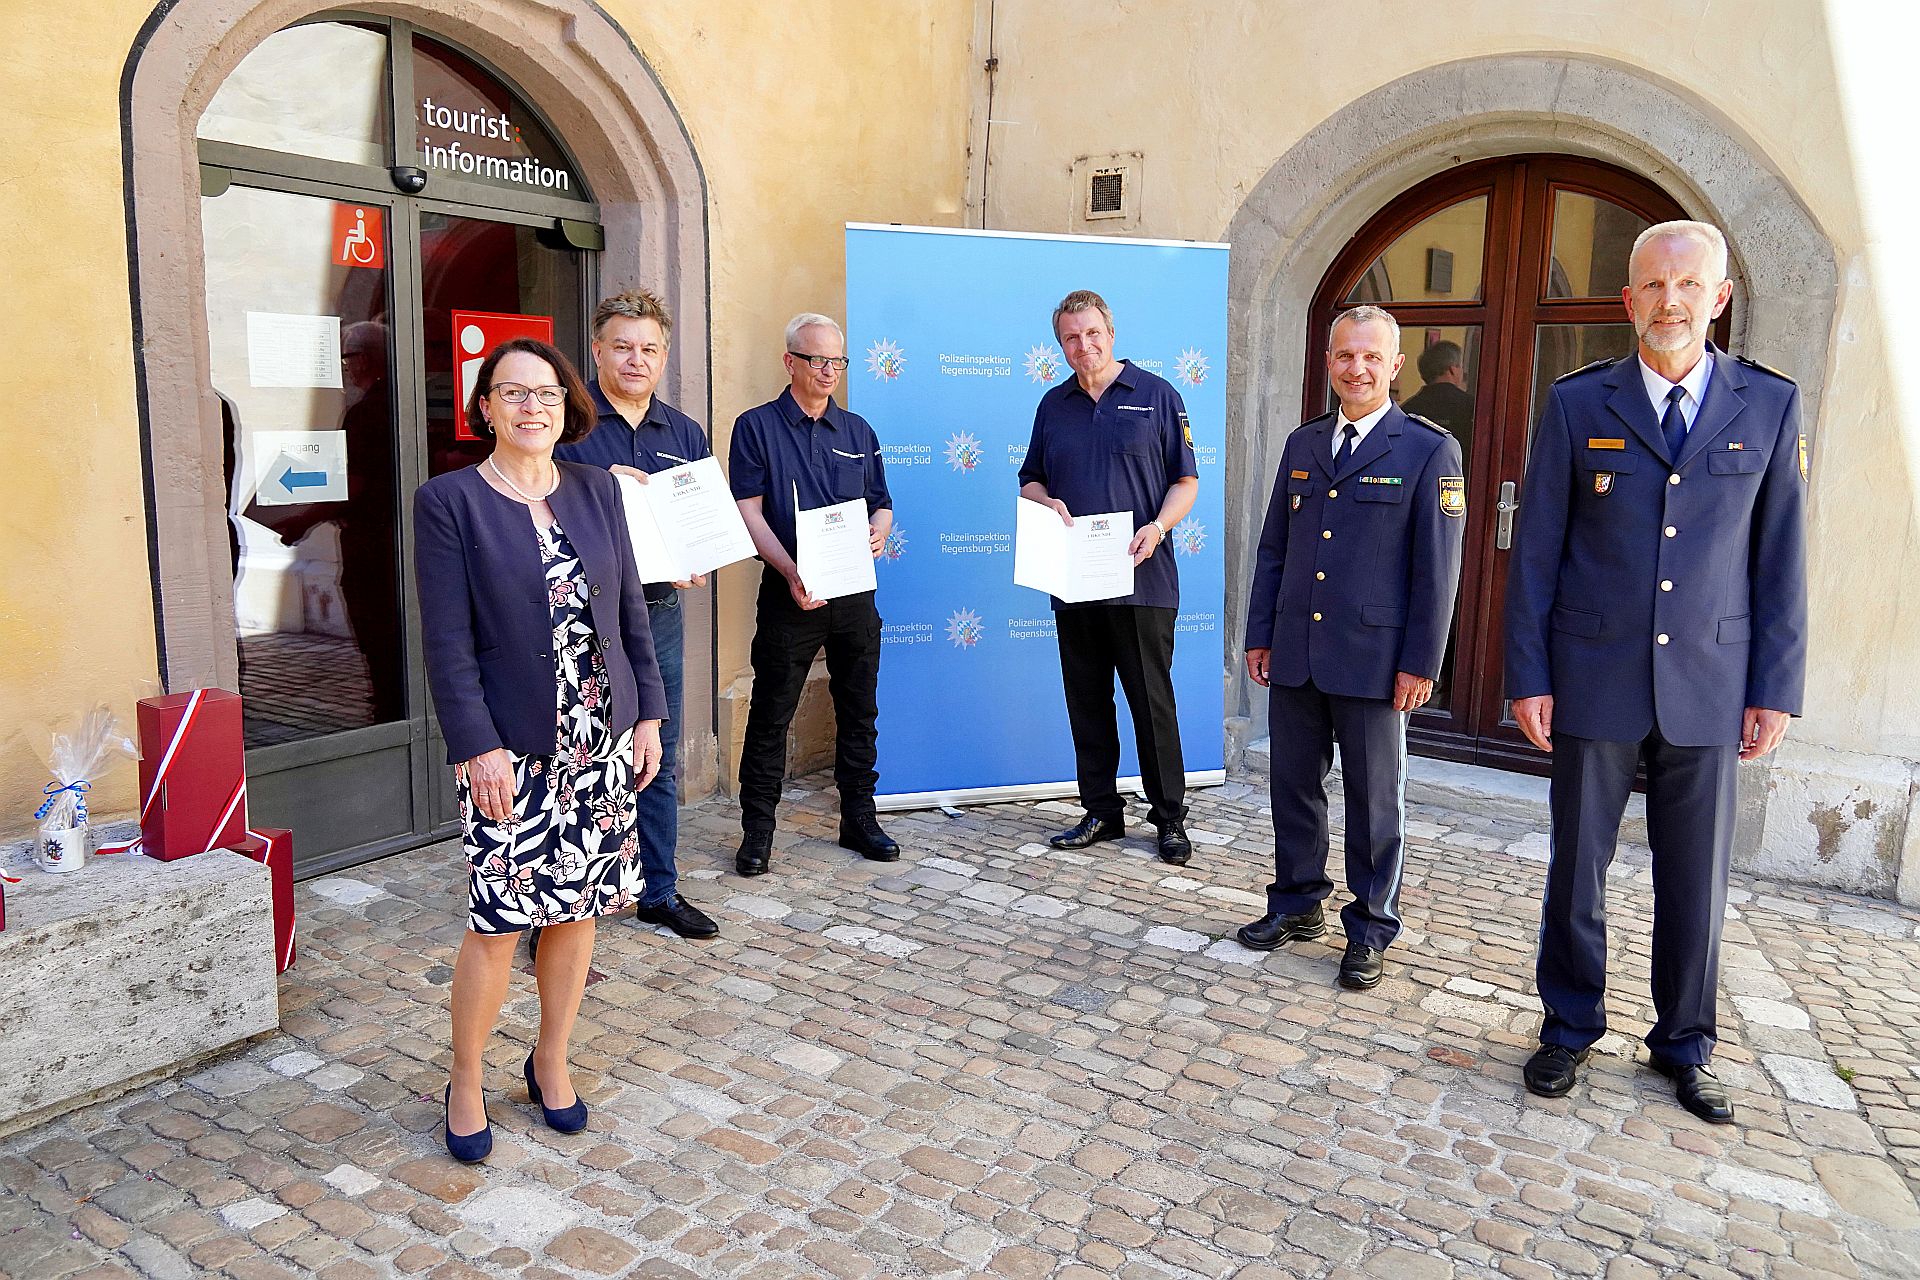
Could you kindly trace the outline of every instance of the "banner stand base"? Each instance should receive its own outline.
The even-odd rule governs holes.
[[[1078,795],[1078,782],[1067,781],[876,795],[876,809],[881,812],[891,812],[1068,798]],[[1185,775],[1188,788],[1219,786],[1226,782],[1226,770],[1190,771]],[[1117,786],[1121,791],[1144,797],[1144,790],[1139,775],[1117,779]]]

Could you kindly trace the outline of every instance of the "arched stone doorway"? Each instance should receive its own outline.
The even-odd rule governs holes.
[[[436,209],[408,204],[406,235],[389,235],[390,249],[412,257],[412,291],[374,319],[421,328],[420,278],[434,274],[424,247],[430,230],[452,254],[498,230],[523,239],[591,250],[577,286],[560,292],[572,314],[554,317],[556,339],[570,332],[580,357],[579,328],[594,293],[641,283],[662,294],[676,313],[675,341],[662,393],[702,417],[710,416],[708,286],[704,180],[687,133],[659,84],[624,33],[598,7],[579,1],[486,0],[450,11],[419,3],[382,4],[378,15],[333,14],[293,0],[186,0],[157,7],[132,49],[123,78],[123,120],[137,377],[148,484],[149,541],[162,676],[168,687],[238,686],[240,671],[228,506],[233,404],[214,393],[221,352],[210,349],[206,198],[226,192],[218,165],[209,171],[202,124],[209,105],[246,58],[276,34],[316,19],[403,34],[416,55],[415,34],[498,79],[564,142],[565,161],[594,200],[586,221],[568,218],[574,207],[535,208],[540,199],[506,200],[498,225],[470,226],[477,184],[442,183],[457,203]],[[365,802],[370,782],[404,813],[356,834],[328,839],[324,813],[307,824],[318,840],[303,843],[304,874],[432,839],[449,817],[424,698],[414,697],[397,720],[332,737],[331,753],[305,743],[263,772],[323,764],[339,770],[359,741],[388,752],[375,777],[315,776],[300,786],[301,794],[345,791],[334,803]],[[687,723],[682,756],[693,786],[712,785],[714,765],[711,598],[689,602]],[[443,395],[416,331],[411,366],[392,370],[399,414],[430,419]],[[413,94],[396,82],[391,165],[436,167],[400,113],[414,111]],[[295,165],[264,183],[283,204],[334,193]],[[425,454],[410,464],[401,448],[398,474],[403,488],[428,471]],[[418,190],[397,174],[385,198],[407,203]],[[393,76],[412,75],[403,53],[394,53]],[[420,648],[414,636],[406,659],[417,664]]]
[[[1673,87],[1628,68],[1567,57],[1516,55],[1464,61],[1419,71],[1361,97],[1308,133],[1270,168],[1231,220],[1228,464],[1230,509],[1247,513],[1228,527],[1227,629],[1230,669],[1237,667],[1254,546],[1282,442],[1300,420],[1307,384],[1304,350],[1315,291],[1355,234],[1396,197],[1447,170],[1494,157],[1533,153],[1586,157],[1640,176],[1688,214],[1722,226],[1730,240],[1736,289],[1731,349],[1789,370],[1800,381],[1809,433],[1814,430],[1833,324],[1837,270],[1831,244],[1799,201],[1743,137]],[[1265,733],[1266,704],[1244,680],[1235,680],[1228,701],[1230,760],[1244,743]]]

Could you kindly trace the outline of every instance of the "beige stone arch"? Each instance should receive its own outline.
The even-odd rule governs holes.
[[[169,688],[234,684],[238,676],[227,551],[220,405],[209,384],[196,128],[209,100],[242,59],[265,38],[295,22],[336,7],[319,0],[165,0],[153,12],[130,52],[122,77],[122,123],[137,379],[148,476],[149,537],[162,677]],[[598,262],[603,287],[643,282],[665,296],[677,320],[667,394],[702,417],[709,416],[710,295],[705,180],[690,135],[660,83],[625,31],[589,0],[375,0],[356,8],[405,21],[480,55],[513,81],[562,136],[600,207],[607,244]],[[711,665],[710,608],[698,607],[688,619],[688,671]]]
[[[1227,640],[1229,670],[1237,669],[1248,591],[1261,521],[1282,443],[1299,420],[1304,387],[1304,338],[1312,297],[1335,257],[1373,214],[1406,189],[1460,164],[1501,155],[1541,152],[1587,156],[1636,172],[1668,192],[1689,214],[1725,229],[1736,288],[1734,348],[1792,373],[1800,383],[1808,433],[1814,431],[1833,333],[1838,276],[1834,246],[1750,140],[1676,88],[1636,69],[1561,55],[1504,55],[1428,67],[1363,95],[1310,131],[1269,169],[1230,221],[1228,454],[1229,509],[1243,514],[1228,527]],[[1244,679],[1229,680],[1229,758],[1265,731],[1266,706]]]

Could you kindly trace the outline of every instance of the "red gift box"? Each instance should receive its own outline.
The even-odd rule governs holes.
[[[237,846],[236,852],[268,866],[271,871],[276,973],[283,973],[294,964],[295,948],[294,888],[292,834],[289,830],[271,828],[248,829],[244,842]]]
[[[140,700],[136,708],[141,755],[140,766],[142,852],[159,860],[173,860],[218,848],[234,848],[247,838],[246,782],[240,696],[215,688]]]

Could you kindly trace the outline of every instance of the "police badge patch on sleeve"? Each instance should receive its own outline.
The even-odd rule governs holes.
[[[1806,433],[1800,433],[1798,437],[1798,459],[1799,469],[1803,482],[1807,482],[1809,478],[1809,451]]]
[[[1186,443],[1190,448],[1193,444],[1192,433],[1188,415],[1185,411],[1180,411],[1178,415],[1179,421]]]
[[[1440,477],[1438,481],[1439,491],[1439,506],[1442,513],[1450,517],[1463,517],[1466,507],[1465,484],[1463,477]]]

